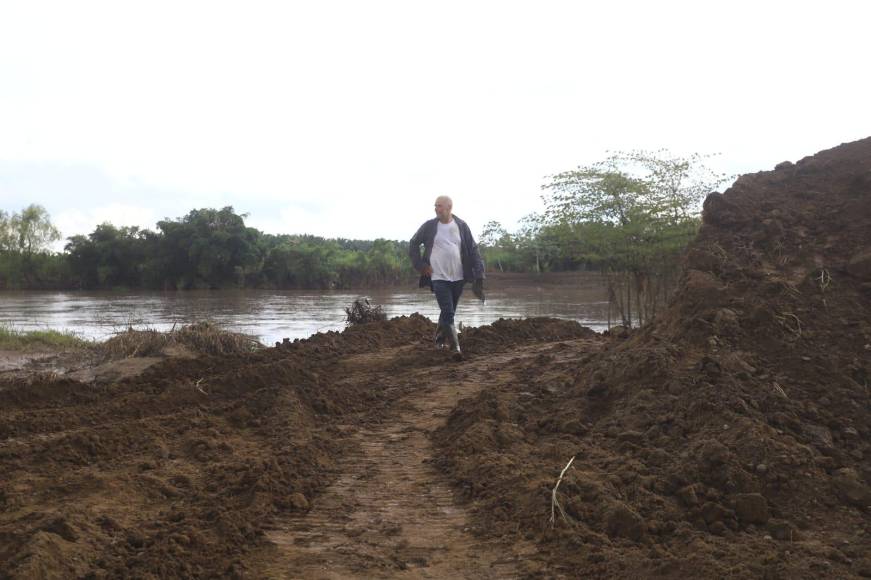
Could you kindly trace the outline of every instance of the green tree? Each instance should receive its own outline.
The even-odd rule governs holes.
[[[514,241],[510,233],[497,221],[490,221],[485,224],[479,239],[479,246],[481,249],[485,263],[491,264],[495,264],[499,271],[504,271],[511,268],[510,264],[515,252],[515,246]]]
[[[41,205],[31,204],[18,213],[10,213],[0,210],[0,288],[25,288],[36,287],[57,288],[63,285],[66,273],[62,258],[49,250],[51,243],[60,239],[60,233],[51,222],[48,212]]]
[[[51,222],[49,214],[44,207],[32,203],[19,213],[9,214],[0,210],[0,251],[6,251],[17,252],[28,255],[48,251],[53,242],[60,240],[61,236],[59,231]]]
[[[140,287],[144,285],[143,277],[149,252],[146,239],[153,234],[147,230],[141,230],[135,226],[117,228],[107,222],[97,226],[93,232],[87,236],[77,235],[69,238],[65,248],[71,271],[79,286],[85,288]]]
[[[515,244],[524,270],[532,270],[540,274],[546,266],[549,255],[543,234],[543,217],[535,212],[521,218],[518,231],[514,235]]]
[[[369,275],[369,284],[378,285],[396,284],[401,280],[404,272],[403,267],[408,260],[400,253],[397,242],[384,239],[376,239],[366,255],[366,269]]]
[[[0,252],[10,252],[14,250],[15,245],[15,238],[11,215],[3,210],[0,210]]]
[[[640,151],[614,153],[603,161],[552,176],[550,183],[543,186],[545,207],[543,223],[558,240],[572,259],[596,265],[605,276],[611,301],[624,325],[643,324],[654,317],[658,307],[668,296],[675,282],[679,256],[697,230],[699,207],[704,196],[725,181],[725,175],[715,173],[703,164],[706,157],[696,154],[689,157],[676,157],[664,150],[654,152]]]
[[[262,257],[257,241],[260,231],[246,227],[244,223],[245,215],[236,214],[231,206],[219,210],[208,208],[192,210],[181,219],[160,221],[157,226],[162,234],[159,240],[156,262],[164,271],[165,286],[180,288],[218,288],[231,286],[244,287],[250,278],[254,278],[262,265]]]

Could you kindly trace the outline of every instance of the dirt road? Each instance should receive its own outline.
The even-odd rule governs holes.
[[[513,578],[521,576],[523,557],[535,549],[522,543],[509,546],[481,539],[471,527],[469,512],[434,465],[434,450],[429,435],[443,424],[460,399],[474,396],[485,389],[496,389],[511,378],[506,366],[521,359],[534,358],[553,345],[540,344],[523,351],[402,372],[378,375],[382,388],[407,390],[409,385],[421,385],[397,401],[382,422],[359,429],[344,424],[341,429],[349,434],[348,445],[352,450],[337,464],[341,476],[316,499],[309,513],[283,519],[266,535],[276,548],[264,551],[261,575],[270,578]],[[394,367],[390,360],[408,353],[408,347],[378,353],[378,360],[369,355],[353,357],[343,363],[351,368]],[[366,382],[373,378],[357,372],[350,380]]]

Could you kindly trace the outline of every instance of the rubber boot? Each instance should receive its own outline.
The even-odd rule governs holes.
[[[434,343],[436,348],[440,349],[445,348],[446,336],[447,333],[443,325],[439,324],[437,327],[436,332],[434,336]]]
[[[453,357],[458,360],[462,360],[462,353],[460,347],[458,333],[456,326],[452,324],[448,326],[448,337],[450,341],[451,345],[451,349],[453,352]]]

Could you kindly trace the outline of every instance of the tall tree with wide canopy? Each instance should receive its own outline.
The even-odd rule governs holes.
[[[714,172],[704,165],[706,157],[696,154],[686,157],[674,156],[664,150],[654,152],[642,151],[618,152],[599,162],[554,175],[544,187],[545,212],[542,220],[564,247],[575,259],[596,264],[605,276],[612,302],[617,308],[622,323],[629,326],[643,324],[655,316],[658,305],[668,297],[678,271],[678,256],[698,230],[698,211],[704,196],[725,182],[726,176]]]

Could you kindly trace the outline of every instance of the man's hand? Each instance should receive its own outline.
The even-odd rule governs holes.
[[[425,276],[431,276],[433,272],[433,268],[429,265],[425,265],[421,270],[421,274]]]
[[[474,280],[472,288],[473,294],[479,299],[483,302],[485,301],[485,296],[483,286],[483,279],[479,278]]]

